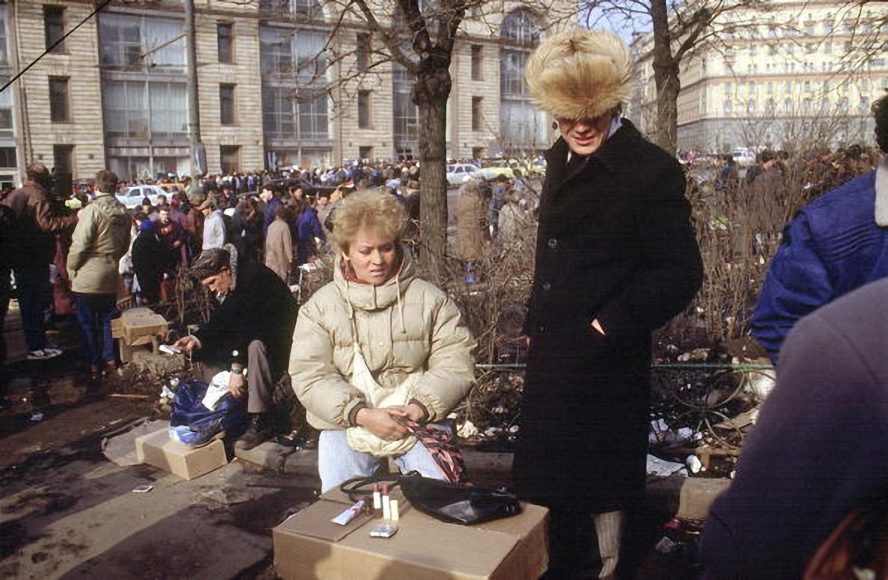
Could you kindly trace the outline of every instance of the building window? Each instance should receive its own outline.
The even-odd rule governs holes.
[[[12,98],[12,90],[7,90],[0,93],[0,130],[13,130]],[[0,77],[0,82],[5,83],[7,79]]]
[[[43,5],[45,37],[45,48],[55,53],[63,53],[65,49],[62,39],[64,35],[64,8],[60,6]],[[60,43],[54,48],[52,48],[56,42]]]
[[[483,52],[483,45],[471,45],[471,77],[473,81],[478,81],[482,80]]]
[[[478,131],[482,130],[482,97],[472,97],[472,131]]]
[[[221,165],[222,173],[228,175],[235,173],[240,171],[240,146],[228,146],[224,145],[220,147]]]
[[[103,88],[103,107],[106,133],[111,137],[143,140],[152,137],[163,137],[182,136],[187,134],[187,95],[185,83],[180,83],[133,81],[107,81]]]
[[[363,72],[369,69],[371,49],[371,35],[369,34],[360,33],[356,35],[357,46],[356,51],[357,69],[359,72]]]
[[[408,143],[418,141],[419,131],[418,110],[412,98],[412,88],[416,77],[401,65],[393,62],[393,128],[396,153],[400,156],[412,155],[412,146]]]
[[[731,116],[732,112],[732,102],[729,100],[725,100],[723,104],[723,109],[725,117],[726,116]]]
[[[16,168],[16,147],[0,147],[0,167],[7,168]]]
[[[323,18],[323,10],[318,0],[260,0],[259,7],[261,11],[268,11],[280,13],[290,13],[308,19]]]
[[[540,40],[541,32],[533,14],[527,10],[518,9],[508,14],[503,21],[500,75],[501,100],[500,105],[500,119],[502,147],[508,154],[524,154],[537,151],[546,147],[548,136],[546,117],[533,104],[524,81],[524,75],[527,59]]]
[[[99,21],[101,64],[115,67],[126,68],[184,67],[186,63],[184,38],[182,34],[183,19],[162,18],[125,14],[106,14],[102,13]]]
[[[7,33],[6,28],[6,5],[0,5],[0,65],[8,65]]]
[[[73,155],[74,145],[53,145],[53,149],[54,169],[56,173],[73,174]]]
[[[220,63],[233,63],[233,25],[230,23],[219,23],[217,26],[218,59]]]
[[[264,86],[263,91],[263,116],[265,132],[278,138],[329,139],[328,99],[326,93],[315,94],[310,89],[304,90],[297,88],[274,86]]]
[[[324,55],[329,33],[318,31],[285,29],[272,27],[261,27],[260,36],[261,72],[264,74],[293,76],[294,71],[299,82],[309,82],[323,78],[327,64]]]
[[[371,127],[370,120],[370,91],[362,90],[358,92],[358,124],[359,128],[365,129]]]
[[[236,85],[230,84],[220,84],[220,121],[222,125],[232,125],[236,124],[235,111],[235,89]]]
[[[49,77],[50,112],[51,123],[66,123],[70,121],[69,114],[69,79],[61,77]]]
[[[373,157],[373,146],[359,146],[359,158],[363,160],[371,160]]]

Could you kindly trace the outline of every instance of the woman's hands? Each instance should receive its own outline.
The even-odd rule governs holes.
[[[361,408],[355,416],[355,423],[359,426],[363,427],[381,439],[392,441],[401,439],[407,436],[408,432],[406,428],[399,420],[404,417],[404,413],[397,408],[383,408],[379,409]]]

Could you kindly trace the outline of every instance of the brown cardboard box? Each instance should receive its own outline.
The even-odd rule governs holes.
[[[345,527],[329,521],[350,505],[337,493],[327,494],[317,502],[286,520],[272,531],[276,574],[285,579],[351,580],[355,579],[468,580],[507,580],[536,579],[547,569],[546,526],[548,509],[525,503],[523,514],[473,526],[463,526],[441,522],[407,506],[407,502],[400,497],[401,517],[397,534],[389,539],[370,538],[369,529],[382,520],[358,517]]]
[[[196,449],[170,438],[167,429],[162,429],[136,439],[137,460],[141,463],[146,463],[168,471],[186,480],[190,480],[201,476],[227,464],[228,463],[223,442],[219,440],[215,440],[205,446]]]

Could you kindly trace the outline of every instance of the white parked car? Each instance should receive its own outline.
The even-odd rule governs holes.
[[[475,176],[479,170],[476,166],[469,164],[448,164],[446,168],[446,177],[447,181],[450,186],[459,186]]]
[[[151,201],[152,205],[156,204],[158,195],[166,195],[168,202],[171,197],[169,193],[164,190],[160,187],[155,185],[139,185],[129,187],[124,193],[116,194],[116,198],[129,209],[133,209],[141,206],[143,200],[146,196]]]
[[[733,157],[735,162],[741,167],[749,167],[755,164],[756,160],[756,154],[748,148],[743,147],[739,148],[735,148],[730,152]]]

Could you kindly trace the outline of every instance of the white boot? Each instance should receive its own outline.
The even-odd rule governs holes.
[[[624,522],[624,513],[620,511],[615,511],[593,515],[602,566],[599,576],[600,579],[614,579],[618,563]]]

